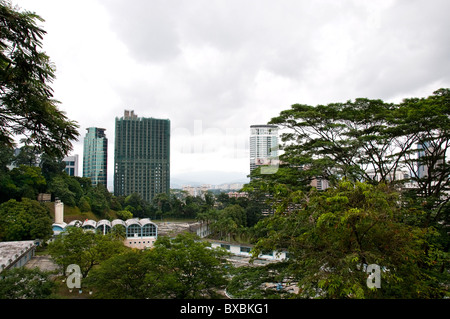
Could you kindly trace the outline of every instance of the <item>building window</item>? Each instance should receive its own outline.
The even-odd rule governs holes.
[[[155,237],[157,234],[156,226],[153,224],[147,224],[143,226],[143,232],[142,236],[145,237]]]
[[[137,224],[133,224],[127,227],[127,237],[134,237],[141,236],[141,226]]]

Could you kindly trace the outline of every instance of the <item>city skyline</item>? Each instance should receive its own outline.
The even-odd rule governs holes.
[[[61,101],[60,109],[80,125],[80,134],[88,127],[104,127],[110,134],[108,148],[113,150],[114,117],[125,109],[134,109],[139,116],[171,119],[171,178],[185,180],[199,177],[204,184],[246,178],[249,172],[249,126],[255,124],[265,124],[295,103],[315,105],[346,101],[361,97],[397,103],[406,97],[427,97],[438,88],[450,86],[449,47],[447,43],[450,21],[447,17],[450,5],[446,0],[408,2],[392,0],[368,1],[341,0],[311,1],[216,1],[194,0],[188,2],[155,0],[151,1],[83,0],[73,3],[44,0],[13,0],[12,4],[40,15],[46,21],[37,23],[47,32],[43,40],[43,48],[56,68],[56,79],[52,84],[55,99]],[[70,155],[82,154],[83,140],[81,135]],[[109,188],[112,189],[113,167],[109,164],[108,173]],[[108,153],[108,163],[114,163],[113,152]]]

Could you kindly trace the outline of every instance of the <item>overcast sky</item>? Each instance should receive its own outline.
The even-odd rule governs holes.
[[[230,182],[249,173],[249,126],[255,124],[264,124],[295,103],[315,105],[364,97],[396,102],[406,97],[426,97],[440,87],[450,87],[450,0],[255,0],[83,0],[71,1],[49,0],[13,0],[19,7],[35,12],[47,21],[41,24],[48,34],[44,37],[44,49],[57,67],[56,80],[53,85],[55,98],[62,102],[60,108],[80,125],[80,140],[74,144],[74,152],[80,155],[80,173],[82,168],[82,145],[87,126],[104,127],[109,140],[108,175],[110,186],[113,179],[115,117],[121,117],[125,109],[133,109],[138,116],[170,119],[172,128],[171,147],[171,175],[175,178],[193,179],[185,174],[197,174],[204,183]]]

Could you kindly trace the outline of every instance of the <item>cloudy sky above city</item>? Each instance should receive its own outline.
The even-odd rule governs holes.
[[[82,146],[87,127],[104,127],[109,141],[108,171],[109,184],[112,185],[114,154],[114,126],[116,117],[121,117],[125,109],[134,110],[138,116],[170,119],[172,128],[171,149],[171,175],[175,178],[214,184],[244,179],[249,172],[249,125],[264,124],[295,103],[315,105],[364,97],[396,102],[406,97],[430,96],[437,88],[450,87],[450,18],[450,1],[446,0],[216,0],[87,0],[70,1],[46,0],[12,0],[13,4],[36,13],[46,20],[40,25],[47,31],[43,48],[56,66],[56,80],[53,84],[54,93],[68,117],[80,125],[80,140],[74,143],[74,152],[80,156],[80,171],[82,164]]]

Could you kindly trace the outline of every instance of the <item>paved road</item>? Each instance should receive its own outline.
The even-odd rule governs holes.
[[[28,268],[32,269],[36,267],[43,271],[48,271],[53,272],[51,271],[59,270],[59,267],[52,261],[50,257],[45,255],[40,255],[42,256],[33,256],[30,261],[29,260],[25,266],[27,268]]]

